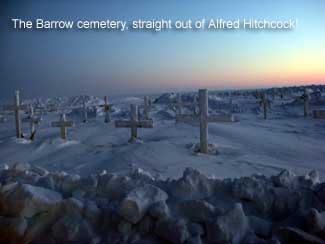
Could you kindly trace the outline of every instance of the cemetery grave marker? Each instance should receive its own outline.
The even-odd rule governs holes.
[[[64,113],[62,113],[59,121],[57,122],[52,122],[52,127],[59,127],[60,129],[60,137],[65,140],[67,139],[67,128],[75,126],[73,125],[75,124],[71,121],[67,121],[66,116]]]
[[[138,137],[137,129],[140,128],[153,128],[153,121],[151,120],[139,120],[138,113],[138,106],[133,104],[131,104],[130,107],[130,120],[123,120],[115,121],[115,127],[118,128],[130,128],[131,130],[131,137],[129,141],[131,142],[135,141]]]
[[[192,121],[199,120],[200,124],[200,152],[206,154],[208,153],[208,123],[213,122],[234,122],[238,121],[234,116],[220,115],[209,115],[208,110],[208,93],[207,89],[200,89],[199,92],[199,114],[197,115],[177,115],[177,121],[182,122],[188,122]]]

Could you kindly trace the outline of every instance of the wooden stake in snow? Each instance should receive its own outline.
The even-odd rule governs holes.
[[[177,115],[176,120],[180,122],[188,122],[196,120],[199,120],[200,124],[200,152],[206,154],[208,153],[208,123],[211,122],[235,122],[237,121],[235,117],[231,115],[232,116],[222,115],[209,115],[208,110],[208,93],[207,89],[200,89],[199,92],[199,115]]]
[[[23,135],[21,127],[21,119],[20,112],[21,108],[20,101],[20,95],[19,91],[16,91],[15,94],[15,102],[14,107],[15,117],[16,133],[16,137],[19,138],[23,138]]]
[[[309,112],[309,94],[307,88],[306,90],[305,88],[304,93],[301,97],[301,98],[304,102],[304,117],[307,117]]]
[[[74,125],[75,124],[71,121],[67,121],[66,118],[65,114],[63,112],[61,115],[60,121],[56,122],[52,122],[52,127],[59,127],[60,129],[60,137],[65,140],[67,139],[67,128],[69,127],[73,127]]]
[[[83,99],[83,123],[89,122],[88,121],[88,114],[86,102],[85,96]]]
[[[32,105],[30,105],[30,109],[29,116],[27,118],[23,119],[23,122],[31,123],[30,124],[31,131],[30,140],[34,140],[36,133],[36,125],[38,125],[40,123],[41,119],[40,117],[35,116],[34,111],[34,109]]]
[[[153,121],[151,120],[145,120],[139,121],[138,112],[138,108],[136,105],[132,104],[131,103],[130,110],[130,120],[123,120],[115,121],[115,127],[118,128],[131,128],[131,135],[130,142],[131,142],[138,138],[137,129],[138,128],[153,128]]]
[[[104,108],[105,118],[104,122],[107,123],[111,122],[111,113],[110,115],[111,110],[111,106],[108,102],[108,99],[106,95],[104,98],[104,102],[105,102],[103,106]]]

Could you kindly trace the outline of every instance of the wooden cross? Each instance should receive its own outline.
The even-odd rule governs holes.
[[[268,107],[269,109],[271,105],[271,101],[268,99],[267,98],[265,94],[266,93],[260,92],[262,93],[258,93],[260,94],[258,95],[260,99],[259,103],[261,107],[262,106],[263,108],[264,118],[266,121],[267,117],[267,113]]]
[[[131,128],[131,137],[129,141],[132,142],[136,139],[138,138],[137,128],[153,128],[153,121],[151,120],[141,120],[140,122],[138,115],[138,108],[136,105],[132,104],[131,103],[130,110],[130,120],[123,120],[115,121],[115,127],[118,128]]]
[[[67,121],[66,119],[66,115],[63,113],[62,113],[59,121],[57,122],[52,122],[52,127],[59,127],[60,129],[60,137],[65,140],[67,139],[67,128],[69,127],[73,127],[74,125],[75,124],[71,121]]]
[[[177,94],[176,103],[175,102],[176,112],[176,122],[183,122],[178,120],[177,118],[181,118],[177,115],[182,115],[182,107],[191,107],[193,110],[193,115],[197,115],[197,113],[196,108],[198,104],[196,95],[193,98],[193,102],[182,102],[181,95],[179,94]]]
[[[149,96],[145,96],[144,99],[144,108],[143,112],[144,116],[144,120],[147,120],[151,119],[149,117],[149,113],[151,110],[151,103],[149,98],[147,97]]]
[[[304,89],[304,94],[300,97],[304,102],[304,117],[307,117],[308,116],[309,108],[309,93],[307,89]]]
[[[40,124],[41,118],[37,116],[35,116],[33,107],[34,106],[30,105],[30,112],[28,117],[24,119],[23,118],[23,122],[25,122],[30,123],[31,131],[30,140],[34,140],[36,132],[36,125]]]
[[[229,115],[209,115],[208,110],[208,93],[207,89],[200,89],[199,92],[199,114],[197,115],[177,115],[177,121],[182,122],[186,122],[195,121],[199,120],[200,124],[200,152],[206,154],[208,153],[208,123],[211,122],[234,122],[238,121],[233,115],[227,116]]]

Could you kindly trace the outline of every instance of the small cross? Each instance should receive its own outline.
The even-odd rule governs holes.
[[[130,120],[123,120],[115,121],[115,127],[118,128],[130,128],[131,130],[131,137],[129,141],[131,142],[138,138],[137,128],[153,128],[153,121],[151,120],[139,120],[138,113],[138,108],[136,105],[132,104],[131,103],[130,110]]]
[[[196,108],[198,104],[197,99],[198,98],[194,95],[192,104],[191,102],[183,102],[180,94],[178,92],[175,105],[176,109],[176,113],[177,115],[181,115],[182,113],[182,107],[190,107],[193,111],[193,115],[196,115],[197,113]],[[180,122],[177,120],[176,118],[176,122]]]
[[[232,115],[209,115],[208,110],[208,91],[205,89],[200,89],[199,92],[199,114],[197,115],[177,115],[176,120],[180,122],[186,122],[195,121],[199,120],[200,124],[200,152],[206,154],[208,153],[208,123],[211,122],[235,122],[239,120]]]
[[[265,93],[263,92],[259,92],[257,97],[259,97],[260,98],[259,105],[263,107],[264,118],[266,121],[267,117],[267,112],[268,110],[271,106],[271,101],[267,98]]]
[[[67,139],[67,128],[69,127],[73,127],[74,125],[75,124],[71,121],[67,121],[66,118],[65,114],[63,112],[60,119],[58,122],[52,122],[52,127],[59,127],[60,129],[60,137],[65,140]]]
[[[149,113],[151,110],[151,104],[150,100],[148,96],[145,96],[144,99],[144,111],[143,109],[144,118],[145,120],[149,120],[150,119],[149,117]]]

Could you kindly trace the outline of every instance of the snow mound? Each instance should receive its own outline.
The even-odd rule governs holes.
[[[325,237],[325,183],[319,183],[318,174],[314,171],[304,176],[297,176],[286,170],[277,175],[269,178],[255,175],[232,180],[228,179],[221,180],[209,178],[193,168],[187,168],[179,180],[159,180],[147,172],[132,165],[130,172],[125,175],[110,174],[105,171],[100,174],[82,177],[61,172],[49,172],[40,167],[23,163],[18,163],[11,167],[4,165],[0,169],[0,213],[4,217],[0,217],[0,238],[5,244],[24,239],[34,243],[45,243],[54,241],[84,243],[97,243],[101,241],[111,243],[129,243],[137,241],[144,244],[147,240],[165,241],[177,243],[270,243],[280,239],[284,243],[304,243],[308,241],[315,243],[324,243],[321,239]]]

